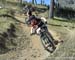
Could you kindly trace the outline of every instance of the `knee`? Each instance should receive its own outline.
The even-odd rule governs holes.
[[[37,34],[41,34],[40,33],[41,28],[39,28],[36,30]]]

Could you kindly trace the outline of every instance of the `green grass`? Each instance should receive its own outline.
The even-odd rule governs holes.
[[[74,56],[75,58],[75,42],[74,44],[75,40],[75,33],[74,35],[75,31],[74,29],[73,31],[69,32],[66,34],[65,33],[65,37],[61,39],[64,39],[64,43],[59,46],[57,51],[52,55],[49,56],[46,60],[47,60],[51,59],[52,60],[52,59],[55,60],[68,60],[66,59],[71,60],[73,59],[71,58],[75,59]],[[64,32],[64,31],[63,30],[63,32]],[[55,59],[53,59],[53,58],[54,58]]]
[[[0,9],[0,14],[6,14],[7,12],[6,13],[7,9]]]
[[[75,27],[74,29],[75,25],[75,22],[69,21],[68,22],[64,21],[64,18],[62,21],[58,19],[54,20],[56,19],[52,20],[48,20],[50,21],[48,23],[51,25],[48,25],[48,28],[55,31],[59,34],[61,35],[60,38],[60,39],[64,41],[63,43],[59,45],[57,50],[55,51],[53,55],[49,54],[51,55],[46,59],[44,60],[71,60],[75,59],[74,56],[75,58]]]
[[[13,20],[9,18],[9,20],[6,16],[6,18],[4,17],[0,17],[0,33],[2,30],[2,32],[6,31],[7,27],[8,29],[10,25],[10,23],[13,23]]]
[[[18,22],[9,17],[0,17],[0,45],[2,43],[2,45],[5,47],[0,46],[0,54],[5,54],[5,53],[8,53],[10,51],[11,52],[13,50],[14,51],[14,50],[19,50],[19,51],[25,48],[29,45],[29,38],[26,36],[26,33],[22,31],[22,28],[20,27],[19,24],[17,23]],[[14,26],[12,29],[11,24],[13,24]],[[3,59],[3,57],[0,56],[0,59]],[[5,36],[7,36],[6,38]],[[7,58],[8,59],[7,57],[5,59]],[[4,34],[4,33],[6,33]],[[5,34],[7,34],[5,35]],[[9,30],[9,31],[8,31]],[[10,34],[10,35],[9,34]],[[10,57],[11,57],[11,56]]]
[[[65,19],[62,20],[58,18],[59,19],[48,20],[49,24],[52,25],[56,26],[63,27],[75,28],[75,21],[73,20],[63,20]]]
[[[60,33],[60,39],[64,41],[64,42],[57,47],[58,48],[53,54],[52,56],[50,53],[50,56],[44,60],[73,60],[72,57],[73,57],[74,59],[75,55],[75,21],[73,20],[66,20],[58,18],[55,19],[51,20],[53,19],[48,19],[48,29],[50,29],[56,31],[59,35]],[[4,19],[4,17],[0,17],[0,33],[7,32],[7,29],[11,28],[10,27],[10,25],[11,23],[15,24],[16,28],[16,32],[15,35],[16,33],[18,37],[13,40],[13,43],[14,41],[17,45],[18,46],[13,46],[15,45],[11,44],[11,39],[10,41],[5,43],[8,48],[11,49],[13,50],[11,51],[15,51],[15,48],[19,53],[19,50],[25,49],[28,45],[29,41],[29,38],[25,35],[28,33],[23,32],[21,28],[19,27],[20,26],[15,23],[16,21],[13,20],[13,19],[5,17]],[[10,3],[9,5],[11,5],[9,7],[11,8],[7,9],[2,9],[0,10],[0,14],[6,14],[9,9],[14,8],[14,5],[13,7]],[[8,59],[8,57],[11,57],[11,54],[6,55],[8,54],[5,55],[7,56],[0,56],[0,59],[3,60]],[[47,12],[39,14],[41,16],[48,17],[48,10]],[[62,58],[64,57],[70,57],[72,58],[67,59],[69,58]],[[15,7],[18,11],[19,8],[16,6]],[[42,6],[39,7],[42,8]]]

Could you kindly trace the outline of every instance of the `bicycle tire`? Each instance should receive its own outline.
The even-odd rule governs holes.
[[[52,46],[49,46],[50,48],[53,47],[51,48],[55,50],[55,48],[56,48],[54,43],[52,39],[52,37],[49,37],[51,36],[47,33],[49,32],[42,32],[43,36],[42,35],[41,40],[42,44],[47,51],[52,52],[54,52],[45,47],[45,40],[46,38],[46,42],[50,44]],[[45,39],[44,40],[44,38],[45,38]]]

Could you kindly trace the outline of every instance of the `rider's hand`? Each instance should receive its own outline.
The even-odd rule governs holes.
[[[33,28],[37,29],[39,27],[36,25],[34,25]]]
[[[47,24],[47,21],[44,23]]]

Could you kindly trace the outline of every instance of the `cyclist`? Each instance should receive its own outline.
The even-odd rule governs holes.
[[[31,26],[31,35],[35,34],[35,31],[38,35],[39,33],[40,28],[43,24],[44,26],[46,22],[47,24],[47,20],[43,17],[39,18],[34,15],[32,15],[32,11],[28,11],[27,13],[28,19],[27,23]],[[46,26],[45,28],[47,28]]]

